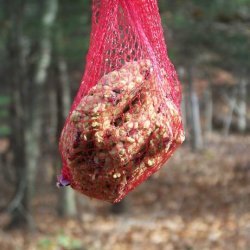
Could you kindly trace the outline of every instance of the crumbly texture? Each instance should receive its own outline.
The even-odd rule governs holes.
[[[68,126],[64,128],[61,139],[72,178],[71,183],[72,187],[89,196],[112,202],[117,202],[129,191],[161,167],[171,155],[176,147],[184,141],[184,134],[182,129],[180,113],[171,100],[164,98],[159,90],[155,76],[149,60],[126,63],[123,67],[104,76],[99,81],[80,102],[75,110],[71,113]]]

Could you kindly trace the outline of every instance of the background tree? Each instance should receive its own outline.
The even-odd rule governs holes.
[[[16,168],[20,171],[17,179],[18,187],[14,197],[8,209],[13,215],[13,224],[22,223],[26,223],[33,228],[34,224],[32,220],[31,209],[31,203],[34,193],[37,166],[40,155],[40,143],[42,127],[42,120],[41,107],[43,107],[44,98],[44,86],[47,79],[48,68],[51,62],[51,55],[52,51],[51,40],[52,28],[57,14],[58,4],[56,0],[44,1],[41,23],[41,36],[38,45],[38,51],[36,55],[38,58],[33,74],[28,76],[26,73],[28,69],[24,59],[25,50],[22,31],[23,19],[25,15],[27,1],[19,1],[12,3],[6,3],[8,9],[12,26],[10,29],[10,39],[9,44],[14,43],[10,49],[10,58],[16,57],[16,68],[11,68],[9,73],[18,78],[14,82],[16,83],[12,90],[16,91],[13,98],[15,114],[13,115],[15,118],[12,132],[15,132],[13,145],[19,145],[15,153],[23,159],[16,159]],[[14,70],[20,71],[20,77]],[[17,124],[21,127],[16,129],[14,126]],[[17,10],[17,12],[13,11],[13,8]],[[12,55],[13,50],[16,52]],[[27,88],[31,90],[29,92]]]

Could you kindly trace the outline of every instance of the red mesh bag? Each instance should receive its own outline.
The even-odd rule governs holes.
[[[63,162],[62,174],[59,180],[59,186],[71,185],[71,187],[88,196],[95,198],[112,202],[118,202],[129,192],[164,165],[167,160],[184,140],[184,135],[180,111],[181,91],[179,82],[174,68],[168,57],[158,8],[156,0],[94,0],[92,12],[92,30],[86,67],[82,82],[62,132],[60,140],[60,150]]]

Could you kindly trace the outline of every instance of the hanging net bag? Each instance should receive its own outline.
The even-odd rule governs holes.
[[[62,132],[60,140],[60,148],[63,164],[62,174],[59,180],[59,186],[69,185],[74,189],[90,197],[112,202],[118,202],[130,191],[163,166],[176,149],[184,140],[184,135],[180,111],[181,91],[179,82],[174,68],[168,57],[158,8],[156,0],[93,0],[92,19],[92,29],[86,67],[82,82]]]

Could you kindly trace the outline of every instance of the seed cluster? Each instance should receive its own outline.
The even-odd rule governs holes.
[[[142,60],[140,61],[127,63],[121,68],[103,76],[99,81],[80,102],[74,111],[70,114],[69,121],[62,133],[61,142],[65,157],[72,176],[71,186],[88,196],[112,202],[116,202],[122,199],[128,192],[161,167],[173,152],[176,147],[184,141],[184,134],[182,129],[180,113],[171,100],[163,97],[157,86],[157,82],[150,60]],[[167,78],[165,73],[165,82]]]

